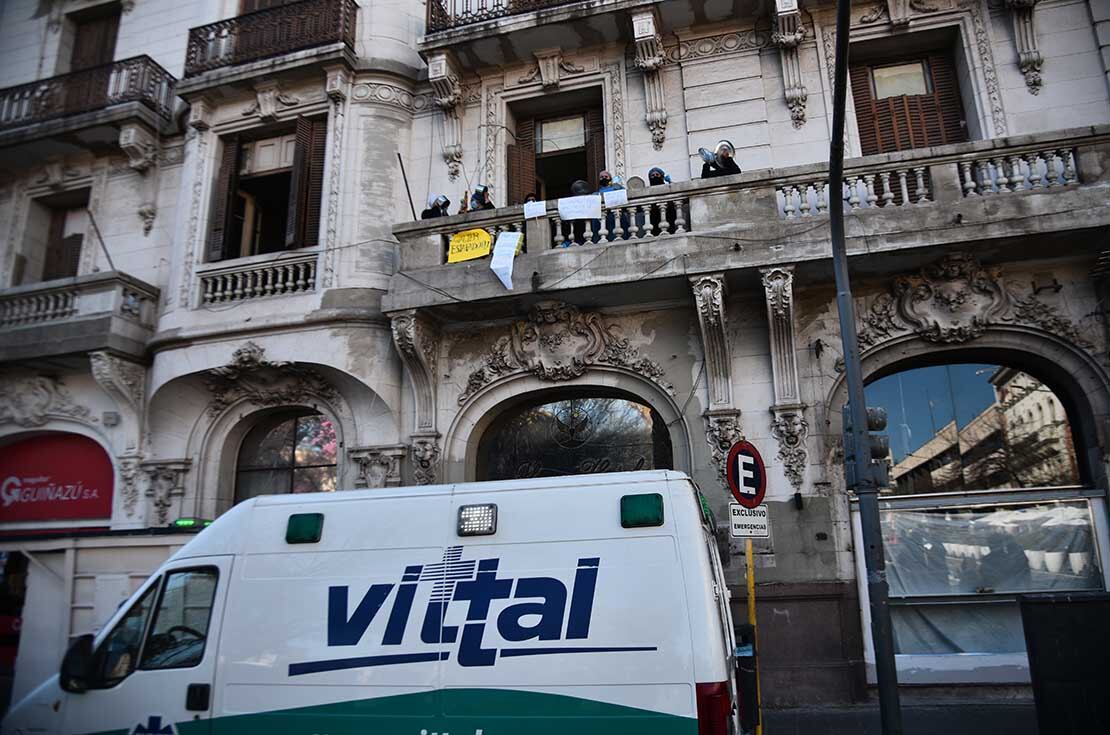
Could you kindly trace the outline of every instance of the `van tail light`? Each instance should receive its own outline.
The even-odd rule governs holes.
[[[727,682],[715,682],[711,683],[696,683],[696,692],[698,727],[698,735],[729,735],[730,731],[729,724],[733,707]]]

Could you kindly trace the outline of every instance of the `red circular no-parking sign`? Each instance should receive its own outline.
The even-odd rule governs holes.
[[[727,456],[726,475],[730,491],[737,502],[745,508],[755,508],[763,502],[766,491],[767,477],[764,463],[758,450],[748,441],[740,441],[732,446]]]

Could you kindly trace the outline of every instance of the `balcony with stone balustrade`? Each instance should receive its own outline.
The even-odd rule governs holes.
[[[37,164],[54,156],[67,154],[79,149],[95,152],[116,151],[122,146],[134,150],[152,148],[156,136],[172,129],[176,100],[175,91],[176,79],[152,59],[145,54],[0,90],[0,166],[14,167]]]
[[[48,361],[55,365],[68,359],[80,360],[85,353],[103,350],[141,360],[145,358],[146,344],[154,333],[160,289],[122,272],[106,271],[77,277],[27,284],[0,290],[0,363]]]
[[[688,279],[702,273],[728,272],[735,288],[756,287],[759,268],[793,263],[816,280],[831,279],[829,207],[844,207],[847,244],[853,270],[860,275],[919,265],[949,250],[971,250],[985,261],[1035,259],[1098,252],[1110,232],[1110,125],[904,151],[846,160],[842,187],[836,195],[830,192],[825,164],[750,171],[733,177],[690,181],[629,191],[628,202],[597,221],[561,222],[555,202],[549,202],[545,217],[525,220],[521,206],[397,225],[399,267],[382,306],[388,312],[419,308],[436,308],[448,319],[494,318],[512,313],[521,298],[585,299],[594,304],[627,304],[688,297]],[[447,264],[448,242],[453,234],[472,228],[486,229],[494,238],[502,231],[524,232],[523,251],[515,258],[511,291],[491,272],[489,258]]]

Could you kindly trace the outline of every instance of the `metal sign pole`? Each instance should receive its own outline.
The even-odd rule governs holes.
[[[756,616],[754,573],[754,556],[752,539],[748,538],[745,545],[746,563],[746,581],[748,621],[752,628],[752,642],[754,650],[758,652],[758,640]],[[757,655],[755,661],[756,707],[759,714],[757,718],[758,723],[755,728],[755,735],[762,735],[761,696],[759,678],[759,660]]]
[[[850,0],[837,0],[837,10],[833,120],[830,145],[829,201],[832,251],[845,370],[854,454],[854,472],[849,472],[849,492],[854,491],[858,498],[866,568],[882,730],[884,735],[902,735],[902,724],[884,558],[875,478],[870,455],[865,449],[869,442],[868,425],[854,308],[849,278],[843,219],[843,151],[851,4]]]

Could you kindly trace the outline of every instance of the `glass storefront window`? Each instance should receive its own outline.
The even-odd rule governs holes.
[[[1087,501],[1077,501],[977,507],[958,507],[883,511],[881,518],[891,597],[926,595],[962,595],[1096,590],[1102,587],[1101,565],[1094,544],[1091,513]]]
[[[1061,401],[1050,389],[1034,377],[1008,367],[986,364],[963,364],[928,367],[900,372],[873,382],[866,387],[867,405],[886,408],[889,419],[891,477],[894,494],[913,494],[1009,488],[1053,487],[1079,484],[1080,479],[1071,430]]]
[[[334,425],[327,417],[317,414],[295,415],[280,413],[265,417],[246,435],[240,449],[238,460],[236,503],[259,495],[295,492],[329,492],[336,490],[336,471],[337,439]]]
[[[672,468],[671,447],[667,428],[659,415],[648,406],[629,400],[613,397],[587,397],[562,400],[524,407],[504,416],[487,431],[480,447],[479,479],[492,480]]]

